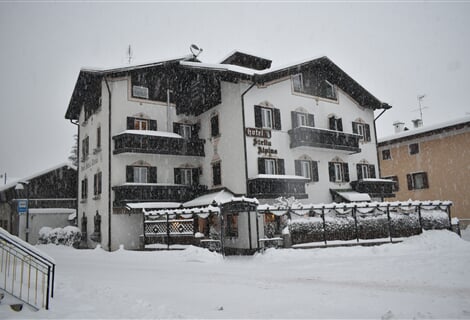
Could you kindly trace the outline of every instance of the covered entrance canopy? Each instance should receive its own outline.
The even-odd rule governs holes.
[[[236,196],[228,190],[224,189],[219,191],[207,194],[183,203],[131,203],[127,206],[134,210],[141,210],[143,214],[143,245],[155,243],[165,243],[169,246],[171,242],[178,243],[201,245],[215,245],[217,249],[224,250],[224,238],[230,238],[231,243],[235,243],[234,238],[247,236],[251,237],[251,232],[238,231],[239,225],[239,213],[247,212],[256,214],[258,203],[257,199]],[[252,229],[249,222],[247,228]],[[252,249],[250,240],[250,245],[248,249]],[[235,229],[236,233],[232,233]]]

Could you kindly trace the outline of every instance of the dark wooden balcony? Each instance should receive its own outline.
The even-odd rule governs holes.
[[[127,152],[134,153],[143,153],[158,154],[192,156],[204,156],[204,140],[200,139],[186,139],[177,137],[162,135],[149,134],[149,131],[142,131],[142,134],[130,133],[122,133],[113,137],[114,143],[114,154],[127,153]]]
[[[297,199],[304,199],[309,197],[305,190],[306,179],[290,176],[284,176],[280,175],[276,177],[269,175],[259,175],[259,176],[248,181],[248,196],[263,199],[271,199],[281,197],[294,197]]]
[[[350,134],[338,131],[308,127],[298,127],[288,131],[290,138],[290,147],[293,148],[304,146],[309,147],[323,148],[347,151],[355,153],[360,152],[359,143],[360,136],[355,134]]]
[[[373,197],[395,197],[394,190],[395,182],[391,180],[383,179],[364,179],[362,180],[352,181],[350,184],[354,190],[360,193],[366,193]]]
[[[135,184],[130,183],[119,186],[114,186],[113,188],[115,196],[114,203],[114,207],[123,207],[126,203],[133,202],[186,202],[202,194],[207,190],[207,186],[201,185],[194,186],[184,185],[156,184]]]

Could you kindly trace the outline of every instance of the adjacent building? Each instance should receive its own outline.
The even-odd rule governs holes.
[[[378,149],[380,160],[381,176],[396,181],[395,196],[387,200],[394,200],[405,201],[409,199],[418,200],[451,200],[453,204],[453,216],[462,219],[470,219],[470,199],[469,195],[470,171],[470,117],[466,116],[455,120],[443,122],[435,125],[415,128],[411,130],[404,130],[404,123],[395,123],[396,131],[394,135],[380,139]]]
[[[0,227],[17,236],[24,240],[26,239],[26,218],[29,217],[28,225],[29,227],[28,242],[32,244],[37,243],[40,228],[44,226],[53,227],[62,227],[76,223],[77,189],[77,170],[74,165],[67,163],[63,163],[53,167],[24,178],[19,181],[15,181],[0,187]]]
[[[256,198],[261,203],[271,203],[278,197],[294,197],[305,203],[329,203],[335,200],[349,201],[379,199],[392,194],[392,182],[379,179],[374,111],[391,107],[375,97],[326,57],[308,60],[282,68],[272,68],[270,59],[235,51],[218,64],[201,63],[194,55],[149,64],[102,70],[81,69],[65,117],[77,124],[79,137],[78,194],[78,216],[89,245],[100,243],[105,248],[113,250],[124,244],[126,248],[138,248],[143,226],[143,215],[134,209],[142,203],[159,203],[161,208],[174,208],[185,202],[207,193],[226,190],[235,195]]]

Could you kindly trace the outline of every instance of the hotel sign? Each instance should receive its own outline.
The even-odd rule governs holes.
[[[246,136],[251,137],[261,138],[270,139],[271,137],[271,130],[256,128],[245,128],[245,132]]]

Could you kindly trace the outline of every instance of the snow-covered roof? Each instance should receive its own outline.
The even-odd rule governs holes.
[[[16,186],[18,182],[22,182],[29,181],[43,175],[56,170],[60,168],[65,167],[75,170],[78,168],[71,163],[69,162],[65,162],[55,166],[26,177],[19,179],[4,185],[0,187],[0,192],[11,188]]]
[[[226,71],[230,71],[243,74],[252,76],[256,73],[258,73],[258,70],[256,70],[244,67],[228,64],[216,64],[202,63],[186,61],[180,61],[180,65],[192,67],[197,68],[201,68],[215,70]]]
[[[143,130],[126,130],[112,136],[114,137],[119,136],[125,134],[145,135],[148,136],[158,136],[163,137],[178,138],[182,139],[184,138],[180,135],[172,132],[163,131]]]
[[[352,202],[366,202],[371,201],[369,194],[365,193],[361,193],[354,191],[345,191],[343,192],[337,191],[337,194],[346,200]]]
[[[470,123],[470,116],[463,117],[438,123],[431,125],[425,126],[415,129],[413,129],[401,132],[388,136],[377,139],[379,143],[383,143],[400,139],[405,138],[410,138],[417,135],[451,127],[461,124]]]
[[[29,213],[32,214],[54,214],[61,213],[68,214],[68,215],[76,213],[76,209],[68,208],[29,208]]]
[[[132,209],[155,209],[174,208],[179,208],[182,204],[178,202],[140,202],[138,203],[127,203],[126,206]]]
[[[258,54],[251,53],[245,50],[241,50],[235,49],[228,54],[222,59],[221,59],[219,63],[221,64],[226,60],[235,54],[238,53],[251,56],[262,59],[271,61],[271,59],[266,57],[261,56]]]
[[[254,176],[249,180],[256,179],[274,179],[293,180],[308,180],[308,179],[302,176],[290,175],[284,175],[266,174],[259,174]]]

